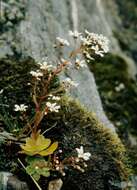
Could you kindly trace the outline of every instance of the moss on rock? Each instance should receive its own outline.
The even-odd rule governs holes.
[[[43,119],[42,124],[42,131],[49,128],[54,125],[56,126],[50,130],[46,133],[46,137],[59,141],[59,148],[63,150],[62,156],[60,158],[62,159],[73,154],[76,147],[84,146],[84,150],[91,153],[91,159],[87,162],[88,166],[83,173],[72,168],[66,169],[66,176],[62,177],[56,172],[52,172],[50,179],[41,178],[39,182],[40,186],[44,189],[48,186],[48,182],[53,179],[61,177],[63,181],[63,185],[62,190],[69,190],[73,189],[82,190],[97,190],[112,189],[117,190],[121,189],[113,184],[118,183],[122,181],[126,181],[128,176],[128,170],[124,164],[125,160],[125,149],[116,134],[112,134],[108,129],[104,129],[103,125],[99,122],[94,114],[89,112],[85,108],[81,107],[79,103],[71,99],[65,97],[60,101],[61,107],[61,112],[49,114],[47,118]],[[22,180],[28,181],[29,186],[30,184],[30,189],[36,189],[35,185],[31,182],[29,177],[22,171],[21,171],[19,167],[15,168],[16,165],[12,163],[16,163],[18,155],[15,152],[15,147],[13,152],[4,157],[5,162],[9,162],[9,158],[11,159],[10,162],[13,165],[6,165],[6,171],[8,168],[16,174],[20,176]],[[5,153],[4,150],[0,157],[0,161]],[[1,170],[3,164],[1,161]],[[5,151],[8,149],[5,146]]]
[[[136,171],[137,165],[136,156],[137,158],[137,146],[131,147],[131,144],[128,137],[128,134],[131,134],[137,137],[137,124],[136,126],[137,120],[137,85],[136,81],[135,81],[129,77],[127,69],[127,64],[121,57],[114,55],[108,54],[102,61],[102,59],[98,61],[94,64],[90,64],[89,66],[93,73],[94,73],[96,81],[100,94],[103,104],[103,106],[110,120],[114,123],[117,128],[120,138],[127,148],[126,152],[129,154],[129,164],[132,169],[133,167],[133,173],[137,173]],[[120,90],[117,87],[121,84],[123,84],[124,88]]]
[[[127,174],[127,170],[123,163],[124,163],[124,158],[125,150],[117,135],[113,134],[108,130],[104,128],[102,124],[98,121],[95,115],[89,112],[82,107],[81,107],[79,103],[73,100],[67,98],[63,98],[61,102],[61,109],[60,113],[56,114],[50,114],[45,120],[45,125],[42,126],[50,127],[56,123],[56,126],[52,130],[47,133],[47,136],[58,141],[59,141],[59,146],[63,151],[63,157],[70,156],[74,152],[76,147],[80,147],[80,145],[84,145],[85,151],[88,151],[92,154],[91,159],[88,163],[88,167],[84,173],[70,169],[66,172],[66,176],[62,178],[64,182],[63,189],[68,190],[74,189],[81,190],[88,190],[94,189],[98,190],[109,189],[109,188],[114,189],[118,189],[118,187],[114,187],[110,182],[114,183],[117,181],[121,181],[126,180]]]
[[[106,56],[103,60],[100,60],[94,64],[90,64],[89,66],[94,73],[95,77],[103,104],[105,110],[110,120],[112,120],[118,128],[120,132],[124,134],[128,131],[129,131],[134,134],[137,134],[136,126],[137,120],[137,84],[133,79],[129,78],[126,62],[120,57],[112,54]],[[122,84],[123,88],[119,90],[118,86]]]
[[[43,190],[47,187],[49,180],[56,178],[61,177],[63,181],[63,185],[62,190],[69,190],[73,189],[82,190],[96,190],[113,189],[117,190],[120,188],[114,185],[114,183],[124,181],[127,179],[127,170],[124,163],[125,159],[125,149],[121,142],[116,134],[112,134],[109,130],[104,128],[102,124],[98,121],[94,113],[90,113],[77,102],[64,96],[60,102],[61,106],[61,111],[58,113],[52,113],[45,117],[41,123],[42,131],[44,131],[49,128],[55,124],[53,128],[46,133],[46,137],[50,138],[59,142],[59,147],[63,150],[62,159],[66,157],[71,155],[75,152],[75,148],[79,148],[82,144],[85,150],[91,153],[91,158],[88,162],[88,166],[84,173],[78,171],[71,168],[65,171],[67,176],[62,177],[57,172],[52,172],[51,176],[48,180],[41,178],[39,182]],[[28,81],[28,76],[29,70],[27,64],[33,65],[35,63],[31,59],[25,62],[20,62],[20,64],[16,65],[17,61],[12,60],[8,61],[1,61],[0,69],[1,69],[3,78],[1,88],[5,87],[4,88],[4,95],[8,100],[8,105],[13,104],[18,101],[18,102],[22,103],[26,102],[29,95],[29,90],[24,90]],[[26,180],[30,186],[30,189],[35,189],[35,185],[30,182],[30,178],[22,171],[13,164],[17,162],[18,153],[16,152],[18,148],[13,145],[8,149],[12,150],[7,154],[8,145],[1,145],[0,164],[1,162],[0,169],[2,171],[5,165],[5,170],[15,171],[13,172],[21,176],[22,180]],[[9,69],[9,65],[11,65],[10,70]],[[9,88],[11,84],[12,88]],[[5,163],[11,163],[6,165]],[[8,74],[8,69],[10,72]]]
[[[18,130],[18,127],[22,127],[22,125],[19,126],[15,121],[16,119],[13,111],[14,109],[14,105],[17,104],[25,104],[23,103],[30,105],[31,100],[30,96],[31,86],[28,85],[31,79],[30,73],[28,72],[35,67],[35,63],[33,59],[29,57],[20,58],[6,57],[8,58],[1,59],[0,62],[0,71],[1,75],[0,80],[0,89],[4,90],[2,94],[0,96],[0,123],[1,123],[3,119],[4,119],[5,124],[4,129],[9,132],[12,132],[12,130]],[[1,118],[1,117],[5,117],[3,118]]]

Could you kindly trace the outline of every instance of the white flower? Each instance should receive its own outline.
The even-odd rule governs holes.
[[[40,80],[40,78],[38,78],[43,76],[43,72],[42,74],[39,70],[35,71],[31,71],[30,74],[38,80]]]
[[[121,90],[125,89],[125,85],[122,83],[119,84],[119,85],[115,87],[116,92],[120,92]]]
[[[88,35],[92,34],[87,30],[85,30],[85,33]]]
[[[75,38],[79,38],[77,37],[81,36],[82,33],[79,33],[79,32],[75,30],[76,31],[69,31],[69,35]]]
[[[65,39],[58,37],[56,39],[59,43],[59,45],[63,46],[67,45],[65,46],[69,46],[70,45],[68,41]]]
[[[82,43],[82,45],[90,45],[90,41],[86,38],[82,36],[81,35],[80,39]]]
[[[86,62],[85,64],[85,60],[80,60],[77,58],[75,62],[76,67],[77,67],[80,68],[78,67],[84,68],[82,67],[87,67]]]
[[[86,161],[90,159],[91,155],[89,152],[84,153],[84,151],[83,146],[80,146],[80,148],[76,148],[76,150],[78,154],[78,158],[81,158],[85,160]]]
[[[99,45],[94,45],[96,46],[92,46],[91,49],[95,50],[95,54],[98,55],[100,55],[102,58],[104,56],[103,52],[104,54],[104,51],[101,51],[99,47]]]
[[[107,53],[109,50],[109,42],[108,38],[104,36],[101,33],[100,35],[95,33],[91,33],[86,30],[85,31],[86,37],[81,37],[82,45],[85,46],[86,51],[88,52],[91,50],[89,49],[94,50],[95,50],[95,54],[99,55],[99,56],[103,57],[104,53]]]
[[[0,94],[2,94],[4,90],[2,88],[0,91]]]
[[[82,52],[84,53],[86,58],[90,60],[96,60],[92,57],[91,57],[89,53],[85,51],[86,52]]]
[[[35,166],[36,171],[38,169],[40,168],[37,166]]]
[[[78,83],[76,83],[69,78],[66,78],[66,79],[62,81],[64,86],[64,87],[69,88],[72,86],[77,87],[78,85]]]
[[[51,94],[50,94],[48,99],[56,100],[57,101],[61,99],[59,96],[54,96]]]
[[[58,103],[53,103],[47,102],[46,105],[51,112],[59,112],[60,107],[61,106],[56,104]]]
[[[15,107],[14,110],[15,111],[25,112],[27,109],[29,107],[23,104],[17,105],[17,104],[13,107]]]
[[[119,122],[118,120],[115,124],[118,126],[122,125],[121,124],[120,120]]]
[[[52,100],[56,100],[56,101],[60,100],[60,97],[56,96],[54,96],[53,95]]]
[[[47,70],[53,68],[53,66],[51,65],[47,65],[49,64],[45,61],[41,63],[39,61],[38,65],[39,65],[41,70]]]

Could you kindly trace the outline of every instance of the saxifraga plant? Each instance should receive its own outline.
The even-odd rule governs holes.
[[[43,62],[38,62],[36,70],[30,71],[31,76],[32,74],[32,79],[30,83],[32,91],[31,90],[32,98],[33,102],[35,106],[34,110],[35,110],[34,116],[30,119],[27,109],[29,109],[27,105],[23,104],[16,104],[14,110],[16,112],[20,112],[21,116],[26,123],[20,134],[18,138],[26,141],[21,143],[20,147],[21,149],[20,153],[27,155],[26,160],[27,166],[25,167],[21,160],[19,160],[22,165],[30,176],[32,176],[37,185],[38,185],[36,181],[38,181],[41,175],[46,177],[50,176],[50,170],[55,171],[59,171],[63,175],[65,175],[65,165],[70,166],[82,172],[84,171],[83,167],[87,164],[84,162],[90,160],[91,152],[84,152],[83,146],[79,147],[81,148],[76,147],[77,157],[76,155],[66,158],[61,162],[56,158],[51,156],[55,152],[58,147],[58,142],[51,143],[51,139],[45,138],[44,134],[46,131],[42,133],[41,130],[41,123],[44,117],[48,117],[49,112],[59,112],[60,108],[59,103],[62,95],[72,87],[77,87],[79,83],[72,81],[69,77],[59,82],[58,77],[65,69],[75,69],[79,70],[86,67],[86,61],[94,60],[98,56],[103,57],[105,53],[109,51],[108,44],[109,42],[107,38],[102,35],[99,35],[94,33],[90,33],[86,30],[83,34],[76,31],[70,31],[69,34],[73,39],[75,43],[75,48],[69,51],[68,55],[63,54],[63,48],[69,48],[70,44],[67,40],[59,37],[56,38],[56,42],[54,47],[61,52],[55,61],[56,65],[51,61],[47,58]]]

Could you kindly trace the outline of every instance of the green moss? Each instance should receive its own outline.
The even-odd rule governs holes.
[[[126,0],[120,1],[122,0],[116,0],[116,2],[118,6],[118,10],[123,22],[123,26],[126,28],[134,28],[134,30],[136,30],[136,26],[137,12],[137,1],[135,0],[129,1],[131,0]]]
[[[136,126],[137,120],[137,86],[136,81],[133,80],[128,77],[127,66],[127,65],[123,59],[117,56],[113,55],[107,55],[103,60],[99,61],[94,64],[90,64],[89,66],[93,72],[94,72],[96,81],[103,103],[104,108],[107,113],[108,117],[112,120],[121,132],[121,133],[125,133],[129,131],[134,134],[135,133],[137,134]],[[118,92],[116,89],[116,87],[123,83],[125,88]]]
[[[4,90],[3,95],[8,98],[7,99],[8,103],[12,104],[11,105],[11,106],[16,103],[14,102],[18,102],[20,103],[25,101],[26,103],[31,100],[28,98],[30,95],[30,87],[28,84],[30,81],[31,77],[29,72],[33,69],[36,65],[33,59],[31,58],[20,58],[16,59],[12,57],[8,57],[10,58],[7,58],[0,60],[0,71],[1,75],[0,82],[0,89],[2,89]]]
[[[91,159],[88,163],[88,167],[85,172],[86,173],[81,173],[72,169],[66,170],[66,177],[63,178],[64,183],[63,190],[77,189],[81,190],[86,189],[94,189],[98,190],[110,188],[114,189],[118,189],[111,185],[110,181],[114,182],[119,181],[126,180],[127,174],[127,170],[123,163],[124,163],[125,150],[117,135],[112,134],[108,129],[104,129],[104,127],[97,119],[95,115],[89,112],[85,109],[77,102],[66,97],[62,99],[61,104],[61,111],[57,114],[50,114],[43,122],[43,126],[46,126],[47,129],[56,123],[56,127],[47,133],[47,136],[58,141],[59,141],[59,146],[63,151],[63,157],[70,156],[74,152],[76,147],[80,147],[80,145],[84,145],[85,151],[91,152]]]
[[[137,154],[136,151],[137,147],[131,147],[128,140],[128,133],[131,133],[137,136],[137,130],[136,126],[137,120],[137,85],[136,81],[133,80],[128,77],[127,66],[126,62],[121,58],[115,55],[107,55],[104,59],[100,61],[100,60],[94,64],[90,64],[89,66],[90,68],[94,73],[96,81],[102,100],[104,109],[105,109],[106,113],[111,121],[114,123],[118,130],[119,135],[127,148],[127,152],[129,155],[129,164],[135,173],[136,173],[135,169],[137,165],[136,158]],[[116,87],[121,83],[124,84],[125,88],[120,91],[116,91]]]
[[[24,103],[31,106],[31,100],[30,96],[31,86],[28,85],[31,79],[30,73],[28,72],[35,67],[35,63],[33,59],[29,57],[28,58],[24,58],[18,57],[20,58],[16,59],[12,57],[10,57],[0,60],[0,71],[1,75],[0,80],[0,89],[3,89],[4,91],[0,96],[0,123],[3,122],[2,120],[4,120],[5,125],[4,126],[5,130],[10,131],[15,130],[19,130],[17,129],[23,126],[18,124],[16,121],[15,112],[13,112],[15,104],[19,104]]]
[[[56,126],[46,133],[46,137],[59,141],[59,146],[63,151],[62,156],[61,154],[60,159],[70,156],[75,152],[76,147],[84,146],[85,151],[89,151],[92,155],[90,161],[88,161],[88,167],[83,174],[78,171],[71,168],[65,171],[67,175],[64,177],[60,176],[64,182],[63,189],[68,190],[74,189],[83,190],[102,190],[111,188],[112,189],[118,190],[119,188],[112,185],[116,182],[127,181],[128,171],[124,164],[125,160],[125,149],[117,135],[113,134],[100,123],[97,119],[95,115],[89,112],[84,108],[77,102],[64,96],[60,103],[61,107],[61,112],[57,113],[52,113],[47,116],[42,122],[42,131],[49,128],[54,125]],[[30,185],[30,180],[26,174],[17,167],[17,158],[19,155],[17,154],[18,148],[13,144],[8,146],[3,145],[0,150],[2,151],[0,155],[0,170],[12,171],[17,175],[21,176],[22,180],[26,180]],[[43,189],[47,186],[48,182],[45,178],[41,178],[39,182]],[[53,171],[50,180],[59,177],[59,174]],[[34,183],[31,183],[31,188],[35,188]]]

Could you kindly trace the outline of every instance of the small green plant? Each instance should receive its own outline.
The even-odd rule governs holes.
[[[51,169],[48,161],[45,161],[45,159],[41,157],[26,157],[26,161],[28,165],[26,168],[27,173],[32,176],[33,176],[33,177],[37,182],[40,178],[40,176],[49,177],[50,175],[50,169]]]
[[[47,138],[45,138],[41,133],[40,135],[40,131],[38,131],[35,135],[35,137],[33,133],[32,132],[31,137],[26,138],[26,144],[21,145],[22,151],[19,153],[24,153],[24,154],[32,156],[36,155],[47,156],[53,154],[53,152],[57,149],[58,145],[58,142],[53,142],[55,143],[51,144],[51,140]]]

